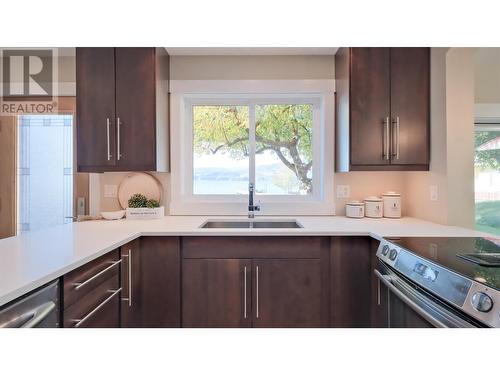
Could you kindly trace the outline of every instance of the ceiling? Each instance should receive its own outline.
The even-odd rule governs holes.
[[[338,49],[337,47],[166,47],[166,49],[170,55],[199,56],[208,55],[334,55]]]

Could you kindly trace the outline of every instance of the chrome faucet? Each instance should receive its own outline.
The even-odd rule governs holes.
[[[249,183],[249,195],[248,214],[248,218],[253,219],[255,216],[255,211],[260,211],[260,205],[254,205],[254,194],[255,188],[253,183]]]

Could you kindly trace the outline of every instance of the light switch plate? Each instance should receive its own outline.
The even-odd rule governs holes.
[[[104,197],[107,198],[117,198],[117,185],[104,185]]]
[[[437,201],[438,199],[438,186],[436,185],[431,185],[430,188],[430,200],[433,201]]]
[[[85,197],[78,197],[77,202],[77,215],[85,215]]]
[[[350,186],[348,185],[337,185],[337,198],[349,198],[350,196]]]

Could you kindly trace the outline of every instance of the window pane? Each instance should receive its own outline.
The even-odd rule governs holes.
[[[247,106],[193,106],[193,193],[214,195],[221,194],[247,194],[249,181],[249,127],[248,123],[249,111]]]
[[[256,193],[261,194],[284,195],[307,195],[312,193],[312,168],[313,164],[312,155],[313,106],[309,104],[275,104],[271,105],[259,105],[255,106],[256,124]]]
[[[476,228],[479,230],[500,235],[500,131],[477,131],[475,134],[475,176]]]
[[[72,222],[73,210],[73,117],[69,115],[25,115],[19,116],[18,145],[18,233],[42,229],[53,226]]]

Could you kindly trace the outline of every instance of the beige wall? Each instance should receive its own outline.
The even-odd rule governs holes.
[[[339,185],[349,185],[351,192],[350,199],[335,199],[335,206],[337,215],[345,215],[345,202],[354,199],[360,200],[369,195],[377,195],[390,190],[403,193],[403,214],[439,223],[473,227],[473,113],[474,97],[473,50],[462,48],[433,48],[431,54],[431,164],[429,172],[360,172],[336,173],[334,177],[334,190]],[[172,56],[171,79],[332,79],[334,75],[334,61],[332,56]],[[104,184],[118,184],[125,177],[127,173],[104,173],[101,177],[101,208],[105,210],[120,209],[116,199],[102,197]],[[165,197],[169,196],[169,173],[155,173],[164,186]],[[430,188],[433,184],[438,187],[438,201],[430,201]]]
[[[337,185],[350,185],[350,198],[346,199],[339,199],[335,198],[335,209],[336,215],[345,215],[345,205],[348,201],[357,200],[362,200],[367,197],[374,195],[378,196],[387,191],[395,191],[401,193],[403,202],[402,209],[402,214],[406,216],[406,203],[408,200],[408,195],[405,191],[405,174],[401,172],[350,172],[346,173],[335,173],[334,178],[334,188],[336,197]]]
[[[309,56],[270,56],[171,56],[171,80],[215,80],[276,79],[334,79],[334,56],[321,55]]]
[[[474,55],[474,69],[475,91],[475,103],[500,103],[500,48],[478,48]]]
[[[447,119],[447,147],[448,207],[448,224],[469,227],[474,227],[474,73],[474,48],[451,48],[447,55],[447,69],[446,74],[447,84],[446,97]]]
[[[431,53],[431,162],[429,172],[407,172],[406,175],[404,188],[407,198],[405,202],[407,208],[406,212],[408,215],[443,224],[447,224],[448,218],[447,208],[446,145],[447,130],[446,123],[446,58],[447,48],[432,48]],[[430,198],[430,187],[433,185],[438,187],[438,200],[433,202]]]
[[[104,197],[104,185],[115,185],[119,186],[121,182],[130,172],[106,172],[108,173],[99,174],[100,188],[100,207],[101,211],[113,211],[122,209],[117,198],[108,198]],[[169,199],[170,173],[150,173],[156,177],[163,187],[163,191],[162,198],[160,204],[165,206],[167,213],[169,205],[168,197]]]
[[[431,164],[429,172],[408,172],[405,181],[406,202],[408,215],[439,223],[473,228],[474,224],[474,130],[473,126],[474,110],[474,49],[466,48],[433,48],[431,56]],[[430,185],[438,186],[438,201],[430,201]]]

